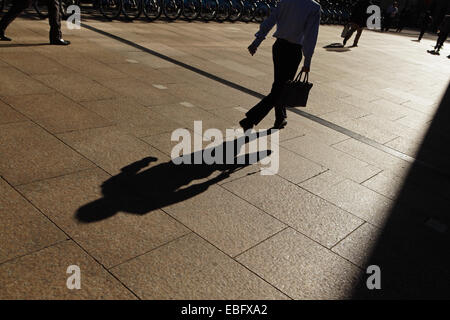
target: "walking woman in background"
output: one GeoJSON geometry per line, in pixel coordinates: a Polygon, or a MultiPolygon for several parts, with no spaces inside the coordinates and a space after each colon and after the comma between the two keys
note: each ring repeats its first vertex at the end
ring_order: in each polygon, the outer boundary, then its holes
{"type": "Polygon", "coordinates": [[[268,18],[261,23],[259,31],[255,34],[256,38],[248,48],[249,51],[252,56],[256,53],[258,47],[275,24],[278,26],[273,36],[277,39],[272,47],[274,70],[274,80],[271,91],[269,94],[250,110],[246,114],[246,118],[240,121],[241,127],[246,131],[256,125],[275,107],[275,119],[274,128],[279,129],[285,127],[287,123],[286,118],[286,107],[277,103],[284,85],[289,80],[293,80],[302,59],[302,52],[305,57],[304,64],[302,71],[308,73],[310,70],[310,65],[317,39],[320,22],[320,5],[316,2],[312,0],[281,0],[268,18]]]}

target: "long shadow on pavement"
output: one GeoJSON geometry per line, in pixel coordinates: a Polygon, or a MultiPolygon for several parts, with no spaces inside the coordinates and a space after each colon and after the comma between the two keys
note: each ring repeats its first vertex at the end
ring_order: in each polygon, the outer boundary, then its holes
{"type": "Polygon", "coordinates": [[[367,265],[379,265],[381,272],[381,290],[368,290],[365,279],[355,288],[353,297],[357,299],[387,298],[436,299],[450,299],[450,293],[450,148],[450,85],[449,85],[426,135],[416,156],[417,161],[413,164],[404,181],[395,201],[385,225],[368,260],[367,265]]]}
{"type": "Polygon", "coordinates": [[[130,213],[142,215],[154,210],[189,199],[205,191],[211,186],[227,178],[233,173],[261,160],[271,154],[272,150],[265,150],[249,154],[237,155],[245,143],[265,135],[273,133],[269,130],[237,138],[231,141],[226,141],[215,147],[205,149],[181,156],[178,160],[184,159],[184,163],[176,164],[176,159],[154,165],[143,171],[139,171],[158,159],[154,157],[147,157],[131,164],[121,169],[121,173],[110,178],[101,185],[103,197],[85,205],[78,209],[75,215],[80,222],[94,222],[108,218],[120,211],[130,213]],[[217,154],[222,155],[223,164],[207,164],[203,162],[199,164],[195,159],[202,159],[205,153],[209,154],[214,158],[217,154]],[[186,164],[188,158],[191,164],[186,164]],[[201,181],[195,183],[196,179],[201,181]]]}

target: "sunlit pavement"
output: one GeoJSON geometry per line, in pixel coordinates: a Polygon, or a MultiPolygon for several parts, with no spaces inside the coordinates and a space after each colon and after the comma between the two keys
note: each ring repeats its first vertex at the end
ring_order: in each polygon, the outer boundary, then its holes
{"type": "MultiPolygon", "coordinates": [[[[377,264],[382,274],[393,272],[380,261],[371,261],[371,255],[442,98],[448,84],[450,69],[447,44],[439,57],[425,53],[436,43],[432,36],[417,43],[414,36],[364,31],[358,48],[327,50],[322,47],[340,41],[341,27],[322,26],[309,80],[314,84],[307,106],[299,113],[288,111],[288,126],[280,132],[280,166],[277,175],[259,175],[260,165],[256,163],[222,178],[217,171],[198,176],[193,174],[179,185],[194,191],[187,197],[158,193],[158,186],[179,180],[180,171],[157,171],[169,164],[172,147],[171,134],[176,128],[194,129],[194,120],[201,120],[204,128],[235,128],[245,112],[270,90],[273,74],[271,56],[272,37],[266,40],[253,58],[246,51],[258,24],[185,22],[130,23],[81,20],[86,25],[79,30],[64,30],[64,38],[73,42],[69,47],[47,46],[48,22],[19,17],[6,32],[15,41],[0,44],[0,298],[131,299],[331,299],[352,298],[358,283],[365,283],[367,266],[377,264]],[[115,184],[114,196],[122,186],[125,200],[111,201],[108,189],[120,177],[121,169],[149,156],[158,159],[141,166],[142,193],[131,195],[128,186],[115,184]],[[66,283],[69,265],[79,265],[81,272],[81,289],[68,290],[66,283]],[[80,220],[76,213],[94,203],[99,205],[87,213],[108,209],[109,215],[95,221],[80,220]]],[[[449,220],[433,219],[426,202],[422,208],[414,206],[426,218],[409,221],[425,240],[437,238],[447,250],[434,253],[448,255],[449,220]]],[[[381,282],[387,298],[414,295],[407,284],[381,282]]],[[[394,247],[390,253],[394,258],[414,253],[415,248],[394,247]]],[[[272,113],[257,129],[271,128],[274,118],[272,113]]],[[[435,270],[445,270],[447,262],[441,259],[435,270]]],[[[445,195],[435,195],[446,205],[445,195]]],[[[417,190],[427,191],[418,183],[417,190]]]]}

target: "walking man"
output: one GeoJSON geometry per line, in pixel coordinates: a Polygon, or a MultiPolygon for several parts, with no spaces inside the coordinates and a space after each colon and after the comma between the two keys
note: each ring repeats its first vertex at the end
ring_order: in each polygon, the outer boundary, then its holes
{"type": "MultiPolygon", "coordinates": [[[[49,36],[50,40],[50,44],[55,45],[69,45],[70,42],[62,39],[61,27],[61,23],[60,0],[47,0],[48,11],[49,13],[50,34],[49,36]]],[[[20,15],[20,13],[30,6],[34,0],[13,0],[12,5],[7,13],[3,17],[0,21],[0,41],[11,41],[11,39],[5,36],[5,32],[10,23],[16,18],[20,15]]]]}
{"type": "Polygon", "coordinates": [[[419,43],[432,21],[432,18],[431,13],[428,9],[424,14],[422,21],[420,34],[418,40],[419,43]]]}
{"type": "Polygon", "coordinates": [[[246,114],[246,118],[240,121],[241,127],[246,131],[256,125],[275,107],[275,119],[274,128],[279,129],[284,128],[287,123],[286,107],[278,103],[282,89],[285,83],[294,78],[302,58],[302,51],[305,58],[302,72],[309,73],[312,56],[316,45],[320,21],[320,5],[316,2],[312,0],[281,0],[268,18],[261,23],[259,31],[255,35],[256,39],[251,44],[248,49],[252,57],[256,52],[258,47],[275,24],[277,25],[276,31],[273,36],[277,39],[272,48],[274,71],[274,80],[271,91],[269,94],[250,110],[246,114]]]}
{"type": "Polygon", "coordinates": [[[343,41],[343,45],[345,46],[347,42],[351,37],[355,31],[357,32],[353,43],[352,47],[357,47],[360,38],[363,30],[367,23],[368,14],[367,13],[367,9],[370,5],[369,0],[360,0],[355,6],[352,11],[350,18],[350,22],[349,23],[350,27],[343,41]]]}

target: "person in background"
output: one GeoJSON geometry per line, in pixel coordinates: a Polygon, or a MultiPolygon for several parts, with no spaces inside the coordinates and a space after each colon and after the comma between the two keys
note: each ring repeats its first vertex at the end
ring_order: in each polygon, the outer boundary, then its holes
{"type": "Polygon", "coordinates": [[[446,41],[450,31],[450,15],[446,15],[443,20],[439,27],[438,32],[438,37],[436,45],[434,49],[435,50],[429,50],[428,52],[435,55],[440,55],[439,51],[440,51],[443,46],[444,42],[446,41]]]}
{"type": "Polygon", "coordinates": [[[400,15],[396,32],[401,32],[406,25],[410,16],[411,12],[411,9],[408,7],[403,10],[400,15]]]}
{"type": "Polygon", "coordinates": [[[388,6],[387,10],[386,11],[385,22],[384,31],[388,32],[392,24],[398,13],[398,4],[395,0],[392,5],[388,6]]]}
{"type": "Polygon", "coordinates": [[[354,7],[350,16],[349,29],[343,41],[343,45],[345,46],[347,42],[351,37],[355,31],[357,32],[353,43],[352,47],[357,47],[360,38],[363,30],[367,23],[368,14],[367,13],[367,9],[370,5],[369,0],[360,0],[354,7]]]}
{"type": "Polygon", "coordinates": [[[418,40],[420,42],[431,23],[432,22],[432,18],[431,13],[428,9],[424,14],[422,18],[421,29],[420,34],[418,40]]]}
{"type": "Polygon", "coordinates": [[[256,53],[257,49],[268,33],[276,24],[276,31],[273,36],[277,39],[272,48],[274,71],[274,81],[270,93],[256,105],[246,113],[246,117],[239,122],[240,126],[246,131],[257,125],[275,106],[275,122],[273,128],[278,129],[284,128],[287,123],[286,107],[278,103],[279,98],[284,85],[289,80],[293,80],[302,59],[302,51],[305,58],[302,72],[309,73],[311,61],[317,41],[318,33],[320,22],[320,5],[316,2],[312,0],[281,0],[266,20],[261,23],[259,30],[255,35],[256,38],[247,49],[252,56],[256,53]]]}
{"type": "MultiPolygon", "coordinates": [[[[61,26],[60,0],[47,0],[48,11],[49,15],[50,33],[50,44],[55,45],[69,45],[70,42],[62,39],[61,26]]],[[[12,5],[7,13],[4,15],[0,21],[0,41],[11,41],[11,39],[5,36],[5,32],[10,23],[14,21],[20,14],[22,12],[32,4],[33,0],[13,0],[12,5]]]]}

